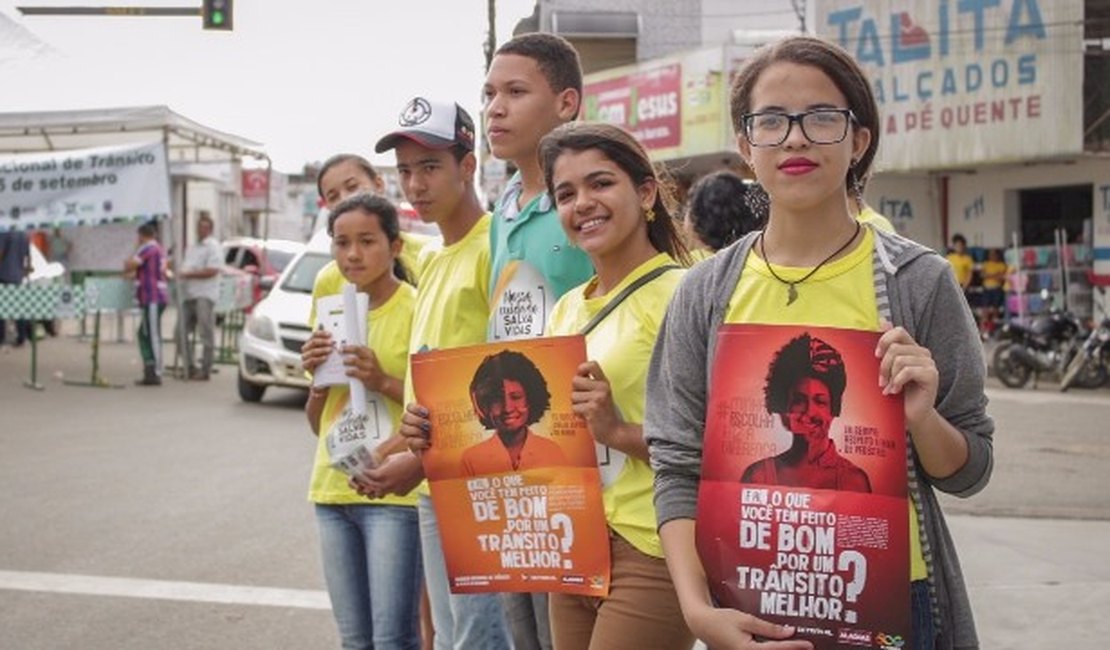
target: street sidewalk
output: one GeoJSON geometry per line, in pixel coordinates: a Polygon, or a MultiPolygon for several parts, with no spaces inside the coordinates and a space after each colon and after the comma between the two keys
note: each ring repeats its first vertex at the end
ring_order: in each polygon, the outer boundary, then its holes
{"type": "Polygon", "coordinates": [[[981,646],[985,650],[1014,650],[1106,647],[1105,615],[1110,609],[1110,564],[1106,560],[1106,549],[1110,548],[1110,521],[1030,519],[949,515],[948,520],[962,564],[978,628],[981,646]]]}

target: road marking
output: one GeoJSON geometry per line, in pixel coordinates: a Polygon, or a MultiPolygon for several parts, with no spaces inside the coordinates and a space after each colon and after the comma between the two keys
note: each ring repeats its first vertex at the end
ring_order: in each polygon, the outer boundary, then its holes
{"type": "Polygon", "coordinates": [[[1095,406],[1110,403],[1105,392],[1100,390],[1088,395],[1071,393],[1051,392],[1028,389],[1008,389],[986,388],[985,393],[991,402],[1014,402],[1029,405],[1064,404],[1087,405],[1095,406]]]}
{"type": "Polygon", "coordinates": [[[240,605],[253,605],[322,610],[330,609],[330,602],[326,591],[316,590],[271,588],[220,584],[96,576],[15,571],[0,571],[0,589],[102,596],[110,596],[240,605]]]}

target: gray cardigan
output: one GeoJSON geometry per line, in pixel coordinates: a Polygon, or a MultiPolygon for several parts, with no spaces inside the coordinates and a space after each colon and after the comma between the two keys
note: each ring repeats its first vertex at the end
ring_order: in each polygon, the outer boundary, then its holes
{"type": "MultiPolygon", "coordinates": [[[[911,445],[908,469],[910,493],[917,507],[938,632],[937,649],[978,648],[978,641],[960,566],[933,488],[965,498],[979,491],[988,483],[993,466],[992,437],[994,425],[986,410],[984,390],[985,366],[973,316],[946,260],[934,252],[908,239],[873,228],[876,295],[881,314],[906,329],[913,339],[931,351],[940,374],[936,410],[966,436],[969,452],[967,463],[951,477],[930,477],[919,464],[911,445]]],[[[690,270],[672,298],[652,358],[648,375],[644,429],[655,474],[655,505],[659,526],[676,518],[694,519],[700,475],[707,393],[717,334],[756,234],[752,233],[690,270]]]]}

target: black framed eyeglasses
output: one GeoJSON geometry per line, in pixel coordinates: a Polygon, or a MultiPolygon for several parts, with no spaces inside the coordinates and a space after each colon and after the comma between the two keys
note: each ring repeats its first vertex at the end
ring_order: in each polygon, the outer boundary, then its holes
{"type": "Polygon", "coordinates": [[[743,114],[741,118],[744,135],[751,145],[757,147],[772,147],[781,145],[787,138],[793,125],[797,122],[806,140],[817,145],[827,145],[839,143],[846,138],[850,124],[857,122],[852,110],[844,108],[819,108],[796,113],[788,113],[777,111],[767,111],[743,114]]]}

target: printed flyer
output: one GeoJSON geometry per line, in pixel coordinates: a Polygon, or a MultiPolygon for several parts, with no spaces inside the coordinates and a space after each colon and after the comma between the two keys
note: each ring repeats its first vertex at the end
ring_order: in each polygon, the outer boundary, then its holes
{"type": "Polygon", "coordinates": [[[608,593],[610,559],[607,528],[601,498],[601,485],[593,440],[583,420],[571,410],[571,383],[576,369],[586,358],[584,337],[570,336],[495,343],[416,354],[412,358],[412,380],[417,401],[428,408],[432,425],[432,446],[422,456],[439,525],[452,592],[461,593],[504,591],[527,592],[538,591],[603,596],[608,593]]]}
{"type": "Polygon", "coordinates": [[[909,524],[904,417],[901,396],[883,396],[878,384],[879,360],[874,355],[879,333],[828,328],[754,325],[724,325],[719,332],[717,357],[711,376],[698,507],[697,547],[716,601],[773,622],[792,625],[818,648],[890,648],[910,646],[909,524]]]}
{"type": "Polygon", "coordinates": [[[489,328],[489,340],[496,341],[543,337],[552,306],[551,291],[544,277],[534,266],[522,260],[512,260],[506,265],[494,290],[491,302],[492,307],[489,328]]]}

